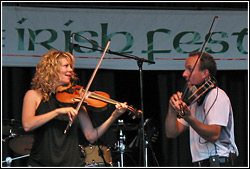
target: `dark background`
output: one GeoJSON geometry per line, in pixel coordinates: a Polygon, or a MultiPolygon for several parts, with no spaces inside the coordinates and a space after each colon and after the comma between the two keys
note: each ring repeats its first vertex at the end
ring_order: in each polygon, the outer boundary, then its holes
{"type": "MultiPolygon", "coordinates": [[[[142,65],[143,89],[143,100],[144,120],[150,119],[149,123],[145,126],[145,134],[149,136],[148,155],[148,166],[170,167],[175,166],[183,166],[187,167],[192,166],[189,145],[189,132],[186,132],[174,139],[166,138],[164,125],[168,107],[168,101],[172,94],[183,89],[185,81],[182,76],[182,71],[144,71],[142,65]],[[151,141],[151,136],[159,131],[159,135],[155,142],[151,141]]],[[[240,153],[239,160],[240,166],[248,166],[248,112],[248,70],[219,70],[216,77],[219,85],[228,95],[231,100],[234,112],[235,132],[235,139],[240,153]]],[[[90,89],[92,91],[103,91],[109,94],[112,99],[122,102],[126,102],[136,108],[141,109],[140,76],[139,70],[127,71],[129,70],[107,70],[99,69],[90,89]]],[[[189,10],[248,10],[248,3],[232,3],[226,2],[214,3],[161,3],[156,3],[3,3],[3,5],[44,7],[87,8],[141,9],[160,9],[164,10],[168,9],[189,10]]],[[[2,67],[2,121],[5,122],[14,119],[21,122],[22,103],[25,92],[30,89],[30,84],[35,72],[35,68],[15,67],[2,67]]],[[[139,166],[143,165],[140,151],[141,143],[139,140],[138,144],[124,153],[124,166],[139,166]]],[[[80,79],[82,86],[86,86],[94,70],[86,69],[76,69],[75,71],[80,79]]],[[[8,157],[14,158],[22,156],[9,148],[8,141],[2,142],[2,162],[8,157]]],[[[134,138],[138,136],[139,130],[123,131],[126,137],[125,144],[127,148],[134,138]]],[[[118,131],[109,130],[104,137],[110,138],[107,143],[114,147],[113,143],[118,141],[118,131]]],[[[133,120],[126,112],[121,118],[125,123],[136,124],[140,124],[140,119],[133,120]]],[[[26,158],[12,161],[12,166],[26,166],[26,158]]],[[[107,118],[107,114],[100,113],[92,114],[94,121],[96,116],[100,120],[107,118]]],[[[113,152],[112,156],[115,162],[120,156],[119,152],[113,152]]]]}

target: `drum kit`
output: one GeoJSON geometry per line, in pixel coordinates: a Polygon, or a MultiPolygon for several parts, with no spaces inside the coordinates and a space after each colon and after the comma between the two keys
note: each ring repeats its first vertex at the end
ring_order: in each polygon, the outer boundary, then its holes
{"type": "MultiPolygon", "coordinates": [[[[114,124],[110,126],[111,131],[118,132],[119,137],[117,142],[114,147],[110,147],[102,145],[93,145],[89,144],[88,146],[80,146],[83,153],[85,157],[85,167],[136,167],[140,165],[136,163],[136,159],[139,158],[138,150],[139,146],[138,144],[142,141],[140,137],[140,127],[138,124],[130,123],[124,123],[123,120],[118,120],[118,124],[114,124]],[[130,144],[126,145],[127,138],[124,133],[128,132],[132,133],[134,130],[137,133],[130,143],[130,144]],[[124,158],[128,156],[130,158],[124,158]]],[[[146,141],[148,145],[150,145],[152,152],[153,152],[151,145],[152,142],[156,142],[159,136],[159,132],[155,126],[151,123],[151,119],[146,119],[144,126],[146,130],[146,141]]],[[[158,163],[157,159],[155,157],[154,160],[158,163]]]]}
{"type": "Polygon", "coordinates": [[[21,155],[23,155],[15,158],[7,157],[6,157],[5,161],[1,162],[7,164],[7,166],[11,166],[11,162],[15,160],[23,158],[29,156],[34,140],[33,135],[32,133],[26,132],[23,129],[22,124],[21,122],[14,119],[9,119],[11,120],[3,120],[2,125],[3,123],[2,130],[2,141],[8,144],[11,149],[12,150],[17,153],[21,155]]]}
{"type": "Polygon", "coordinates": [[[85,167],[123,167],[124,165],[124,153],[130,152],[126,146],[125,147],[125,142],[126,138],[123,132],[128,131],[134,131],[138,129],[138,124],[127,123],[123,123],[123,120],[118,120],[118,124],[114,124],[110,126],[110,131],[113,132],[118,133],[119,135],[117,143],[112,147],[105,145],[91,145],[91,144],[84,146],[80,145],[80,148],[82,153],[84,157],[85,167]]]}
{"type": "MultiPolygon", "coordinates": [[[[124,167],[124,153],[132,152],[131,148],[132,148],[136,140],[138,140],[139,136],[135,137],[128,147],[125,144],[126,137],[124,134],[125,131],[137,131],[139,128],[139,124],[125,123],[124,124],[123,120],[118,120],[118,124],[113,124],[110,128],[111,130],[119,133],[119,139],[113,148],[107,146],[99,145],[91,145],[85,146],[79,145],[82,152],[84,156],[85,167],[93,167],[106,166],[113,167],[111,166],[124,167]],[[112,161],[113,154],[116,154],[119,153],[120,156],[117,161],[112,161]]],[[[14,158],[8,157],[1,163],[5,163],[9,166],[11,166],[11,161],[19,159],[29,156],[34,140],[33,133],[25,132],[23,129],[21,122],[12,119],[10,120],[3,120],[2,133],[3,136],[2,141],[8,144],[11,150],[21,155],[21,156],[14,158]]]]}

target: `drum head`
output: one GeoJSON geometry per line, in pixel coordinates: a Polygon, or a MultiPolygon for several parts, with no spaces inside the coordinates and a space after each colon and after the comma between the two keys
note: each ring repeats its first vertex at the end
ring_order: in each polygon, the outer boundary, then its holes
{"type": "Polygon", "coordinates": [[[111,149],[105,146],[99,145],[100,146],[94,145],[89,145],[91,146],[84,147],[85,156],[85,160],[86,166],[92,166],[90,167],[99,166],[111,166],[112,164],[112,162],[111,149]]]}

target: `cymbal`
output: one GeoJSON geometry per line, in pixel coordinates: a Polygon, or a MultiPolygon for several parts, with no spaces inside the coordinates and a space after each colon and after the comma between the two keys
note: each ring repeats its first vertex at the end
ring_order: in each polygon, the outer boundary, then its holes
{"type": "Polygon", "coordinates": [[[34,141],[33,134],[26,134],[28,135],[23,135],[16,137],[11,140],[10,139],[9,146],[14,152],[15,152],[22,155],[30,154],[31,149],[34,141]]]}
{"type": "Polygon", "coordinates": [[[10,126],[18,125],[22,125],[21,121],[20,121],[13,119],[3,119],[2,121],[4,126],[5,125],[12,125],[10,126]]]}
{"type": "Polygon", "coordinates": [[[110,128],[114,131],[122,130],[126,131],[130,131],[137,130],[139,128],[138,124],[126,123],[122,123],[120,124],[112,124],[110,128]]]}
{"type": "Polygon", "coordinates": [[[23,126],[22,128],[22,123],[19,121],[14,120],[16,119],[5,119],[4,121],[3,119],[2,134],[6,136],[11,135],[19,135],[23,133],[24,133],[23,126]]]}

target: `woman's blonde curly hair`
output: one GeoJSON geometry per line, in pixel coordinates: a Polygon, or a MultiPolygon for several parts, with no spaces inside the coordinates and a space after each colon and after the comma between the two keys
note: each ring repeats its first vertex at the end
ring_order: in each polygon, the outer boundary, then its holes
{"type": "MultiPolygon", "coordinates": [[[[60,59],[65,58],[70,60],[70,63],[73,70],[74,70],[74,57],[71,53],[67,52],[64,52],[56,50],[52,50],[42,56],[42,58],[36,67],[36,72],[34,78],[33,78],[31,83],[32,85],[32,89],[39,91],[42,95],[42,99],[46,101],[48,101],[53,91],[53,88],[55,84],[59,82],[59,78],[58,71],[59,71],[60,59]]],[[[77,79],[75,72],[73,71],[72,77],[73,81],[77,79]]]]}

